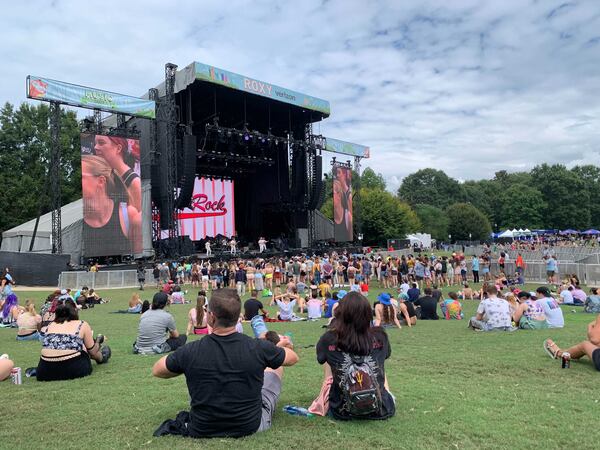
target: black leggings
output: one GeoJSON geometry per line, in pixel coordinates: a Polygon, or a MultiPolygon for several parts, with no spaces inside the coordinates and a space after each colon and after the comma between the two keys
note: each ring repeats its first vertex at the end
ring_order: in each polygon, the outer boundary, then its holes
{"type": "Polygon", "coordinates": [[[50,362],[40,358],[37,369],[36,377],[38,381],[50,381],[67,380],[85,377],[92,373],[92,366],[90,358],[87,352],[82,351],[79,355],[63,361],[50,362]]]}

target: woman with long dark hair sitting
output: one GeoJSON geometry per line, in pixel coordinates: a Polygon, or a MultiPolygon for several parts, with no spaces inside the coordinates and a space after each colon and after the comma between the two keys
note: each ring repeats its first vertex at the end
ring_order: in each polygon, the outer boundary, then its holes
{"type": "MultiPolygon", "coordinates": [[[[389,391],[384,365],[386,360],[391,354],[391,347],[386,333],[382,327],[371,327],[372,309],[367,299],[358,292],[351,292],[344,296],[337,307],[333,328],[321,337],[316,348],[318,362],[324,365],[325,375],[325,383],[321,395],[324,405],[328,403],[328,413],[338,420],[365,419],[386,419],[395,415],[395,399],[389,391]],[[324,392],[327,383],[331,385],[328,393],[324,392]]],[[[322,408],[323,414],[327,408],[322,408]]]]}
{"type": "Polygon", "coordinates": [[[54,314],[54,321],[48,325],[45,336],[42,341],[42,350],[36,373],[37,381],[45,381],[66,380],[84,377],[92,374],[92,366],[90,358],[95,360],[99,364],[107,362],[111,354],[109,346],[101,347],[105,337],[101,335],[94,341],[92,331],[88,323],[79,319],[77,309],[73,301],[58,301],[54,314]]]}

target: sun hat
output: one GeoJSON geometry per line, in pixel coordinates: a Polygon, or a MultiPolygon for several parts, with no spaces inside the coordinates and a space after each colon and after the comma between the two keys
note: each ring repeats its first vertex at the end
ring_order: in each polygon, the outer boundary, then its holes
{"type": "Polygon", "coordinates": [[[391,305],[391,297],[389,293],[384,293],[386,292],[382,293],[377,297],[377,298],[380,303],[384,305],[391,305]]]}
{"type": "Polygon", "coordinates": [[[341,300],[347,293],[347,291],[345,290],[339,290],[337,294],[338,301],[339,300],[341,300]]]}

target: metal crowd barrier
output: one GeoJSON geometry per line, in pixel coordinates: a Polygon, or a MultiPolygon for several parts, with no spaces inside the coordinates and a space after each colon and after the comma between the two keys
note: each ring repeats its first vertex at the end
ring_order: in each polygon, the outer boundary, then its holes
{"type": "MultiPolygon", "coordinates": [[[[101,271],[97,272],[75,271],[62,272],[59,277],[59,288],[65,288],[78,289],[84,286],[95,289],[112,288],[125,288],[138,286],[137,274],[137,270],[117,270],[113,271],[101,271]]],[[[146,269],[145,272],[147,284],[153,282],[153,271],[150,269],[146,269]]]]}

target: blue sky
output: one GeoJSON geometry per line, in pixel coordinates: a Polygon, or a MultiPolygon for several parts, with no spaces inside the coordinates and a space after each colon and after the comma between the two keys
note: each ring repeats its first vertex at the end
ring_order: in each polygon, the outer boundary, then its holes
{"type": "Polygon", "coordinates": [[[600,164],[600,1],[509,0],[395,1],[191,1],[60,1],[4,2],[0,12],[0,34],[2,65],[0,72],[0,102],[20,103],[25,100],[25,76],[32,74],[139,96],[163,79],[164,62],[171,61],[182,67],[195,60],[330,100],[333,115],[314,130],[318,133],[371,146],[372,158],[365,163],[384,175],[391,189],[396,188],[403,177],[423,167],[436,167],[461,180],[491,177],[496,170],[526,170],[539,163],[600,164]]]}

